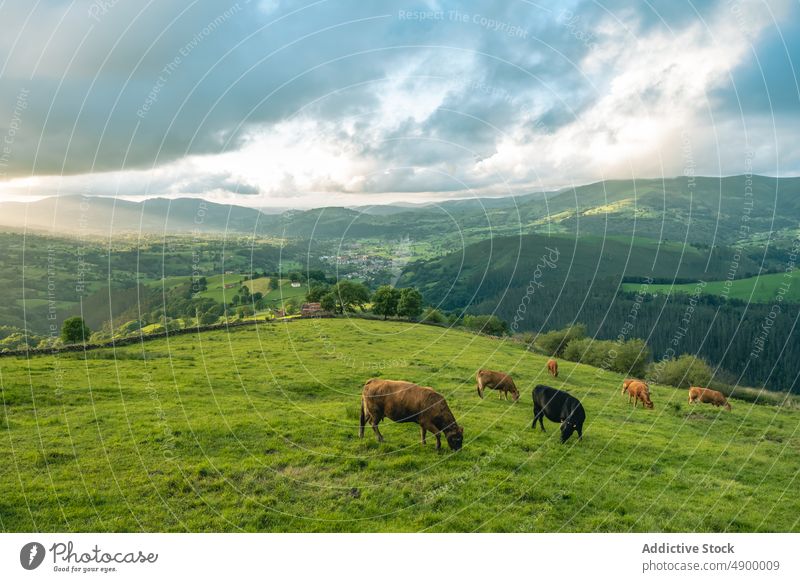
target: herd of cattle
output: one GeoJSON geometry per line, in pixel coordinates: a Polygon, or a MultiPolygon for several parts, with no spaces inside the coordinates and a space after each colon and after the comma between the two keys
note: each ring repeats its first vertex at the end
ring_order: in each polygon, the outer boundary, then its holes
{"type": "MultiPolygon", "coordinates": [[[[363,439],[366,423],[370,424],[379,443],[384,440],[377,425],[386,417],[398,423],[415,422],[420,426],[422,444],[426,444],[426,435],[429,430],[436,438],[436,449],[441,450],[441,434],[443,433],[451,449],[457,451],[463,446],[463,427],[458,425],[444,397],[430,387],[423,387],[410,382],[374,378],[367,381],[362,391],[359,436],[363,439]]],[[[533,429],[538,421],[544,432],[543,417],[560,424],[561,442],[565,443],[574,431],[581,440],[586,415],[583,406],[577,398],[564,391],[540,384],[533,389],[533,429]]],[[[498,391],[499,396],[508,399],[509,392],[514,402],[518,401],[520,394],[511,376],[501,372],[481,369],[476,374],[478,396],[482,398],[486,388],[498,391]]],[[[622,386],[622,395],[627,394],[635,409],[640,400],[646,409],[654,409],[647,382],[636,379],[625,379],[622,386]]],[[[690,387],[689,392],[689,403],[701,402],[724,407],[730,412],[731,407],[722,393],[708,388],[690,387]]],[[[558,377],[558,363],[552,358],[546,366],[553,377],[558,377]]]]}

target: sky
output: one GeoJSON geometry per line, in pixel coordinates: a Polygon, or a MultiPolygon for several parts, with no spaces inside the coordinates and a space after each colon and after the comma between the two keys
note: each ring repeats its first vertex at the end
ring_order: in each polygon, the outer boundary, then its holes
{"type": "Polygon", "coordinates": [[[0,201],[31,200],[54,195],[116,196],[127,199],[193,196],[259,208],[303,208],[514,195],[612,179],[755,173],[777,176],[800,176],[800,81],[800,3],[796,0],[640,1],[485,1],[241,0],[237,1],[13,0],[0,5],[0,201]]]}

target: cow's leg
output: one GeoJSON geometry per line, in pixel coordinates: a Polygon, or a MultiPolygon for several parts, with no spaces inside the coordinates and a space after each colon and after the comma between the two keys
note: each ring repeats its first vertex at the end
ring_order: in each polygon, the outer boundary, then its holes
{"type": "Polygon", "coordinates": [[[532,429],[535,429],[536,424],[537,420],[539,421],[541,428],[543,432],[545,431],[543,421],[544,410],[539,408],[538,404],[534,403],[534,417],[532,425],[532,429]]]}
{"type": "Polygon", "coordinates": [[[478,394],[481,399],[483,399],[483,390],[484,388],[483,383],[481,379],[478,379],[477,384],[477,388],[478,394]]]}
{"type": "Polygon", "coordinates": [[[360,417],[359,438],[364,438],[364,433],[366,421],[366,416],[365,405],[362,398],[360,417]]]}
{"type": "Polygon", "coordinates": [[[441,434],[442,433],[439,432],[435,433],[436,441],[436,450],[439,451],[441,450],[441,434]]]}
{"type": "Polygon", "coordinates": [[[505,397],[506,400],[508,400],[508,393],[505,389],[503,392],[503,393],[505,397]]]}
{"type": "Polygon", "coordinates": [[[372,427],[373,430],[376,436],[378,442],[382,442],[385,440],[384,439],[378,428],[378,421],[373,418],[371,421],[372,427]]]}
{"type": "Polygon", "coordinates": [[[420,423],[421,439],[421,444],[424,445],[426,444],[426,431],[425,427],[421,424],[420,423]]]}

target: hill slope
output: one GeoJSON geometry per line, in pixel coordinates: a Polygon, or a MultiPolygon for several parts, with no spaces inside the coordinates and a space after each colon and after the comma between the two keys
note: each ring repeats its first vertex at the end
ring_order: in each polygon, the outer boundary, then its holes
{"type": "Polygon", "coordinates": [[[685,392],[653,386],[654,411],[632,410],[619,395],[620,376],[563,361],[559,380],[545,379],[544,359],[522,350],[519,345],[435,327],[341,319],[304,321],[185,336],[117,349],[70,355],[1,360],[0,454],[9,461],[0,475],[0,528],[12,531],[798,531],[800,500],[794,493],[798,462],[800,412],[734,401],[731,413],[703,406],[688,407],[685,392]],[[421,448],[416,425],[383,423],[384,444],[357,439],[359,395],[364,380],[377,375],[429,384],[445,394],[466,436],[462,452],[437,454],[431,443],[421,448]],[[567,389],[584,402],[588,416],[584,439],[559,445],[557,426],[546,421],[547,433],[531,431],[531,387],[541,381],[567,389]],[[475,394],[474,371],[483,366],[513,372],[523,396],[517,404],[475,394]]]}
{"type": "Polygon", "coordinates": [[[795,324],[800,316],[800,304],[790,304],[791,294],[776,312],[774,292],[768,303],[748,303],[705,295],[697,299],[687,294],[651,294],[661,288],[653,283],[723,280],[715,286],[727,285],[727,276],[750,277],[764,268],[782,269],[787,258],[779,253],[765,257],[763,251],[664,243],[643,239],[554,236],[528,235],[493,239],[466,246],[463,251],[408,265],[399,285],[420,287],[427,302],[444,309],[477,314],[494,314],[507,322],[513,332],[542,332],[579,322],[586,324],[590,335],[602,339],[640,337],[647,341],[656,360],[686,353],[701,355],[720,371],[726,382],[762,386],[784,391],[800,391],[800,328],[795,324]],[[762,330],[768,320],[769,334],[762,330]]]}
{"type": "Polygon", "coordinates": [[[534,232],[605,236],[644,236],[660,240],[729,245],[740,242],[763,242],[766,238],[787,240],[797,236],[800,219],[800,178],[775,178],[760,176],[736,176],[721,178],[710,177],[631,180],[611,180],[554,191],[508,197],[455,200],[426,205],[361,207],[356,209],[329,207],[310,210],[292,210],[279,214],[264,214],[256,209],[205,202],[195,199],[152,199],[142,203],[100,198],[61,197],[26,204],[0,203],[0,226],[60,232],[120,233],[129,232],[227,232],[298,238],[349,240],[364,238],[395,239],[408,236],[416,240],[434,240],[450,249],[491,236],[519,235],[534,232]],[[745,214],[748,232],[741,231],[745,214]]]}

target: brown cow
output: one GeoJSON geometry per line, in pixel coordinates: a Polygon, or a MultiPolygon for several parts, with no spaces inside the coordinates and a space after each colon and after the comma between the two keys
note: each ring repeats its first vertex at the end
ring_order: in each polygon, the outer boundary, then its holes
{"type": "Polygon", "coordinates": [[[622,390],[621,394],[624,395],[628,392],[628,388],[631,383],[636,382],[642,382],[644,381],[633,378],[626,378],[623,382],[622,386],[622,390]]]}
{"type": "Polygon", "coordinates": [[[504,373],[490,370],[481,369],[476,373],[477,389],[479,396],[483,399],[483,392],[485,388],[497,390],[499,397],[503,395],[508,399],[508,393],[511,392],[514,402],[518,401],[519,397],[519,392],[512,378],[508,375],[504,373]]]}
{"type": "Polygon", "coordinates": [[[363,438],[365,425],[369,421],[379,443],[384,440],[377,426],[385,416],[396,422],[414,422],[420,425],[422,444],[426,444],[426,431],[430,431],[436,436],[436,450],[441,450],[441,435],[443,431],[451,449],[456,451],[462,448],[463,440],[463,428],[457,424],[443,396],[428,387],[423,387],[409,382],[388,380],[374,378],[367,381],[363,388],[360,421],[359,437],[363,438]]]}
{"type": "Polygon", "coordinates": [[[698,401],[702,403],[708,403],[717,406],[724,406],[729,411],[732,409],[726,398],[721,392],[707,388],[695,387],[690,387],[689,392],[689,397],[688,401],[690,404],[698,401]]]}
{"type": "Polygon", "coordinates": [[[553,377],[557,377],[558,375],[558,364],[556,360],[554,359],[550,359],[547,363],[547,367],[549,372],[553,377]]]}
{"type": "Polygon", "coordinates": [[[633,380],[623,387],[623,390],[627,390],[629,397],[629,404],[632,400],[635,409],[639,400],[641,400],[645,408],[651,409],[655,408],[650,398],[649,387],[644,381],[633,380]]]}

